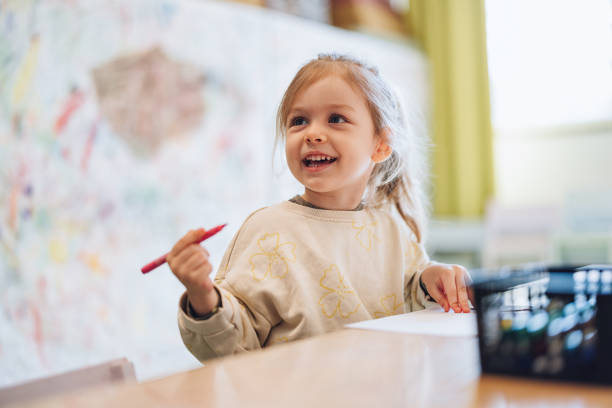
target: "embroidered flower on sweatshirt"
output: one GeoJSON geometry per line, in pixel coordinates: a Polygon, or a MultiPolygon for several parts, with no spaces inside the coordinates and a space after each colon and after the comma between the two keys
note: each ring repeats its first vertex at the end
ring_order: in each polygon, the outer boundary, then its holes
{"type": "Polygon", "coordinates": [[[347,318],[352,314],[356,312],[360,305],[359,300],[352,288],[345,283],[344,278],[338,267],[334,264],[323,271],[323,275],[320,280],[320,286],[327,292],[319,299],[319,304],[322,308],[322,312],[326,317],[331,318],[337,315],[343,318],[347,318]]]}
{"type": "Polygon", "coordinates": [[[357,230],[355,237],[361,246],[368,251],[372,248],[374,242],[377,238],[374,232],[374,227],[376,226],[376,222],[368,224],[364,224],[357,222],[352,222],[352,228],[357,230]]]}
{"type": "Polygon", "coordinates": [[[264,234],[257,242],[258,247],[261,252],[253,254],[249,259],[249,263],[251,266],[251,273],[254,279],[261,281],[269,277],[281,279],[287,275],[289,267],[288,263],[294,262],[296,258],[295,253],[296,244],[289,242],[280,243],[280,233],[271,233],[269,234],[264,234]]]}
{"type": "Polygon", "coordinates": [[[397,294],[393,294],[391,295],[385,296],[380,299],[380,304],[383,310],[384,311],[375,311],[374,314],[375,318],[380,318],[382,317],[394,315],[400,312],[403,304],[404,303],[397,300],[397,294]]]}

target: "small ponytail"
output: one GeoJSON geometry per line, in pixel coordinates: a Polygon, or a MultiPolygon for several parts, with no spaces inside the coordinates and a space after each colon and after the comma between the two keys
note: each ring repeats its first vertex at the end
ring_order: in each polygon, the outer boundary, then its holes
{"type": "Polygon", "coordinates": [[[391,210],[395,210],[415,235],[417,242],[422,242],[424,237],[419,220],[424,218],[424,210],[417,205],[419,201],[414,199],[409,192],[411,191],[410,184],[402,173],[387,183],[377,186],[371,199],[371,206],[378,208],[388,206],[391,210]]]}

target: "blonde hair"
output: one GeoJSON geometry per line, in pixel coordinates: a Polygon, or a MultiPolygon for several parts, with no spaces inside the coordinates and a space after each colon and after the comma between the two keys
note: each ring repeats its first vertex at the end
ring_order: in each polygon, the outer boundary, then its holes
{"type": "Polygon", "coordinates": [[[368,207],[380,208],[385,207],[394,208],[413,232],[418,242],[424,241],[423,230],[426,219],[426,201],[423,187],[426,163],[425,143],[415,130],[409,131],[397,97],[382,79],[377,69],[351,57],[333,54],[322,54],[300,68],[285,92],[278,109],[276,120],[276,135],[275,146],[279,144],[279,139],[285,140],[286,136],[288,116],[297,94],[305,87],[328,75],[339,75],[363,95],[367,102],[377,134],[387,136],[386,142],[391,146],[392,152],[389,158],[376,164],[368,181],[365,203],[368,207]]]}

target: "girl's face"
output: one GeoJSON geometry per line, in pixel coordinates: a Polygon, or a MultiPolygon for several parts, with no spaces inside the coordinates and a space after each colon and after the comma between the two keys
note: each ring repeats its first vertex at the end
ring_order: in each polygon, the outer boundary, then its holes
{"type": "Polygon", "coordinates": [[[347,210],[355,208],[359,204],[376,161],[380,161],[377,156],[382,140],[377,135],[365,98],[341,77],[336,75],[329,75],[304,88],[297,94],[287,118],[286,155],[288,164],[292,173],[305,188],[304,200],[322,208],[347,210]]]}

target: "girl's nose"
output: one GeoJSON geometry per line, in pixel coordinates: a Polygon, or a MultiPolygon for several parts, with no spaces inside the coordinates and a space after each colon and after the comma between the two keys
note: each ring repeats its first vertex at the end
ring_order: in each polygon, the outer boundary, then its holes
{"type": "Polygon", "coordinates": [[[326,137],[323,133],[317,132],[310,132],[305,135],[305,141],[308,143],[314,143],[312,144],[322,143],[326,142],[326,137]]]}

